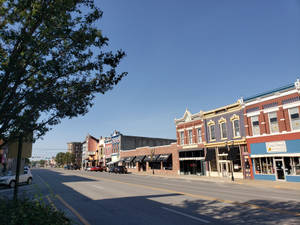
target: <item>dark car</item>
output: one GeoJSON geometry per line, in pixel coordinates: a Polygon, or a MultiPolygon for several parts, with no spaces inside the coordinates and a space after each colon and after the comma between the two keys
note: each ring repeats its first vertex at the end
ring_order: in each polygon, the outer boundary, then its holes
{"type": "Polygon", "coordinates": [[[115,173],[115,171],[116,167],[110,167],[108,170],[109,173],[115,173]]]}
{"type": "Polygon", "coordinates": [[[127,172],[127,168],[124,166],[119,166],[115,167],[115,173],[119,173],[126,174],[127,172]]]}

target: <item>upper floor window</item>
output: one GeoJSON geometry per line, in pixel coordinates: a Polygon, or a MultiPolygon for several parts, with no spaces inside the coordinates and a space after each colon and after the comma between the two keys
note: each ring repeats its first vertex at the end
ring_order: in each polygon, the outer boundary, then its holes
{"type": "Polygon", "coordinates": [[[222,117],[218,122],[220,127],[221,139],[226,139],[227,137],[227,132],[226,119],[222,117]]]}
{"type": "Polygon", "coordinates": [[[216,136],[215,138],[215,125],[210,125],[209,128],[210,136],[210,140],[215,140],[216,136]]]}
{"type": "Polygon", "coordinates": [[[279,129],[277,116],[277,112],[272,112],[268,114],[269,116],[270,129],[270,133],[275,133],[279,132],[279,129]]]}
{"type": "Polygon", "coordinates": [[[240,131],[239,120],[234,120],[233,123],[233,127],[234,137],[240,137],[241,136],[240,131]]]}
{"type": "Polygon", "coordinates": [[[201,128],[199,128],[197,129],[198,143],[202,143],[202,139],[201,128]]]}
{"type": "Polygon", "coordinates": [[[184,133],[182,130],[180,133],[180,144],[183,145],[184,145],[184,133]]]}
{"type": "Polygon", "coordinates": [[[291,128],[292,130],[296,130],[300,129],[300,124],[299,111],[298,107],[293,108],[289,109],[289,112],[291,124],[291,128]]]}
{"type": "Polygon", "coordinates": [[[189,142],[189,144],[192,144],[193,142],[193,137],[192,130],[188,130],[189,142]]]}
{"type": "Polygon", "coordinates": [[[260,135],[260,131],[259,122],[258,116],[253,116],[252,118],[251,116],[252,129],[253,135],[260,135]]]}

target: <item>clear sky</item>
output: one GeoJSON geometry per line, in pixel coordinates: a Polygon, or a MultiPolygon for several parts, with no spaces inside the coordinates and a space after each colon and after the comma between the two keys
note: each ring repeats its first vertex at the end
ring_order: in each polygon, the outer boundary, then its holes
{"type": "Polygon", "coordinates": [[[233,103],[239,99],[291,83],[300,77],[300,0],[253,0],[249,1],[233,0],[165,0],[95,0],[104,13],[102,20],[97,24],[110,40],[110,49],[114,50],[122,48],[128,55],[120,65],[119,70],[128,72],[128,76],[121,81],[118,86],[104,95],[98,95],[94,102],[94,106],[85,116],[63,121],[33,146],[33,156],[50,156],[67,149],[67,142],[82,141],[88,133],[98,138],[102,136],[109,136],[115,129],[124,134],[131,135],[168,138],[176,138],[174,119],[182,117],[187,107],[192,113],[212,109],[233,103]]]}

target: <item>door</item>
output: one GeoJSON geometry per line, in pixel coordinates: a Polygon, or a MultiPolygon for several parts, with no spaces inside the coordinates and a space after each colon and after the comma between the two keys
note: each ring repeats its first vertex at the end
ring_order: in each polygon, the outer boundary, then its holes
{"type": "Polygon", "coordinates": [[[284,168],[283,159],[275,159],[276,175],[277,180],[285,180],[285,175],[284,168]]]}
{"type": "Polygon", "coordinates": [[[228,175],[228,163],[226,162],[220,162],[220,170],[222,177],[227,177],[228,175]]]}

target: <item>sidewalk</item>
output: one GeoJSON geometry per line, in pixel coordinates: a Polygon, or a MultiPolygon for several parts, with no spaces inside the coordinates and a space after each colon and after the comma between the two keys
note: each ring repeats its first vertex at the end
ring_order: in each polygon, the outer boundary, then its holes
{"type": "Polygon", "coordinates": [[[254,180],[236,179],[233,181],[229,178],[213,177],[203,176],[183,175],[174,176],[160,175],[154,175],[135,173],[131,173],[135,175],[146,176],[152,176],[165,178],[182,179],[193,180],[202,181],[213,182],[220,183],[218,182],[226,183],[230,183],[235,184],[252,186],[266,188],[286,189],[289,190],[296,190],[300,192],[300,182],[294,182],[276,181],[258,180],[254,180]]]}

